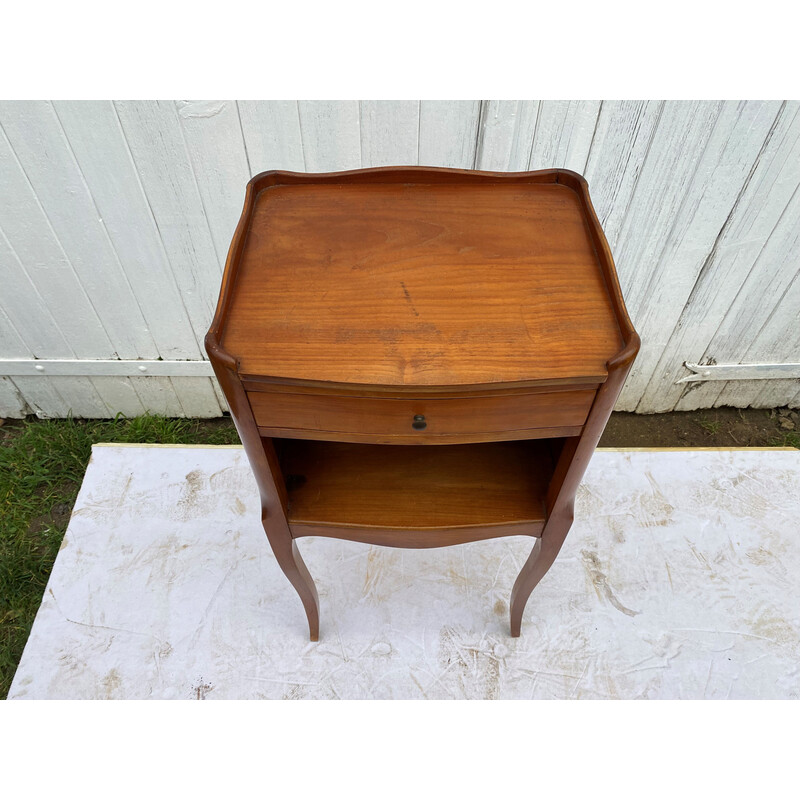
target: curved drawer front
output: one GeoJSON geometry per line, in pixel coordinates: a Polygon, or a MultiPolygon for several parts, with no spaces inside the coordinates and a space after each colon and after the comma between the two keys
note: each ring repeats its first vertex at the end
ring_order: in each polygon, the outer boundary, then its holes
{"type": "Polygon", "coordinates": [[[594,387],[547,392],[451,398],[396,398],[362,397],[269,391],[248,393],[255,420],[263,435],[294,438],[333,438],[345,441],[377,441],[403,444],[486,440],[512,438],[535,438],[545,435],[559,436],[578,434],[586,419],[595,395],[594,387]]]}

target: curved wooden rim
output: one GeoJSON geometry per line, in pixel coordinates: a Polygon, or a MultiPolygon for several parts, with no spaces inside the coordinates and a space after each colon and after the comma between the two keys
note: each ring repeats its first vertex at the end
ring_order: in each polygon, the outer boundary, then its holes
{"type": "MultiPolygon", "coordinates": [[[[577,172],[560,168],[521,172],[502,172],[421,166],[390,166],[321,173],[306,173],[277,170],[264,171],[256,175],[247,183],[243,210],[232,240],[226,260],[218,302],[210,328],[205,338],[205,346],[210,358],[226,368],[237,371],[238,360],[219,343],[231,300],[233,284],[247,237],[257,197],[263,191],[273,187],[309,183],[335,183],[342,180],[357,179],[361,182],[399,183],[426,178],[430,181],[444,183],[455,177],[466,183],[516,182],[525,183],[556,183],[572,190],[579,196],[588,221],[591,236],[607,287],[623,343],[623,348],[607,362],[608,372],[629,366],[639,351],[640,341],[634,329],[625,305],[611,251],[589,196],[588,181],[577,172]]],[[[392,386],[369,386],[376,391],[419,392],[425,388],[412,385],[392,386]]],[[[474,386],[451,386],[450,391],[470,391],[474,386]]],[[[292,378],[294,385],[320,384],[292,378]]],[[[286,380],[279,376],[264,376],[267,380],[278,382],[286,380]]],[[[536,380],[520,384],[534,386],[543,383],[536,380]]],[[[508,383],[498,382],[497,389],[506,387],[508,383]]],[[[336,384],[328,382],[332,390],[337,388],[336,384]]]]}

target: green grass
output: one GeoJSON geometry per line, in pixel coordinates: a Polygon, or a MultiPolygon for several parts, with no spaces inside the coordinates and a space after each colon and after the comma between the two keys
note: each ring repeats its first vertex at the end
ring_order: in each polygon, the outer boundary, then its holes
{"type": "Polygon", "coordinates": [[[0,427],[0,698],[6,697],[44,591],[90,457],[92,444],[102,442],[183,444],[239,444],[238,435],[229,419],[210,422],[146,416],[128,419],[106,420],[37,420],[0,427]]]}
{"type": "Polygon", "coordinates": [[[716,435],[719,431],[720,427],[720,423],[717,421],[702,420],[698,424],[711,435],[716,435]]]}
{"type": "Polygon", "coordinates": [[[796,432],[786,432],[775,438],[770,441],[769,446],[780,447],[791,447],[800,449],[800,435],[796,432]]]}

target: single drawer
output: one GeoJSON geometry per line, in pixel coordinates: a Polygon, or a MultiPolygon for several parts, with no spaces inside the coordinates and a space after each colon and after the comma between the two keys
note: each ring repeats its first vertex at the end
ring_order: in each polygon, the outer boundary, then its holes
{"type": "Polygon", "coordinates": [[[376,441],[402,444],[415,443],[498,440],[510,438],[537,438],[544,435],[561,436],[578,434],[586,419],[595,395],[594,387],[545,392],[449,398],[391,398],[312,394],[277,391],[247,393],[255,418],[263,435],[302,438],[330,438],[345,441],[376,441]]]}

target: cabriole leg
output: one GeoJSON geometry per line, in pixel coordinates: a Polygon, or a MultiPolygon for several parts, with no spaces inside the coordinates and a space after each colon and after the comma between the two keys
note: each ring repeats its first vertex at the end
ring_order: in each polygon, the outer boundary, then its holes
{"type": "Polygon", "coordinates": [[[319,605],[318,594],[314,583],[297,547],[296,543],[283,521],[269,515],[265,508],[262,513],[262,523],[276,558],[280,567],[299,595],[305,609],[308,621],[310,640],[315,642],[319,640],[319,605]]]}
{"type": "Polygon", "coordinates": [[[522,616],[528,599],[532,591],[550,568],[559,552],[573,521],[573,512],[571,508],[556,516],[551,516],[543,530],[541,538],[536,541],[530,555],[519,574],[512,589],[510,605],[510,624],[512,637],[520,637],[522,616]]]}

